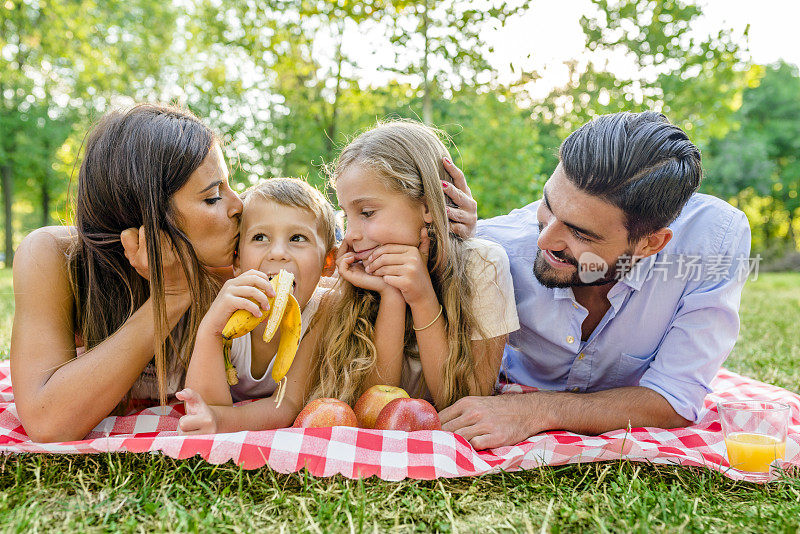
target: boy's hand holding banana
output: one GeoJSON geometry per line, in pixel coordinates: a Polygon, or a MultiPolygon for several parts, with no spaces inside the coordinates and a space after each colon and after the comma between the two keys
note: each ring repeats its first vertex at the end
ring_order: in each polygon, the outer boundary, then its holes
{"type": "MultiPolygon", "coordinates": [[[[239,382],[235,367],[231,363],[229,354],[233,339],[244,335],[250,332],[263,321],[267,321],[263,336],[264,342],[269,342],[280,327],[280,339],[276,357],[272,369],[272,378],[279,384],[275,399],[279,407],[285,393],[285,377],[292,363],[300,341],[301,323],[301,314],[299,306],[292,293],[294,274],[282,270],[270,280],[275,296],[268,297],[269,305],[267,310],[259,306],[261,314],[257,315],[248,309],[238,309],[230,317],[222,330],[224,357],[228,383],[234,385],[239,382]]],[[[256,299],[249,299],[257,305],[256,299]]]]}

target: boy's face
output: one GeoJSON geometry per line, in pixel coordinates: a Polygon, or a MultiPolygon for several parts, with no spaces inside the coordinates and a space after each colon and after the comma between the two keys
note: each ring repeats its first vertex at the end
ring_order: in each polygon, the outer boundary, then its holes
{"type": "Polygon", "coordinates": [[[237,275],[251,269],[255,269],[269,275],[277,274],[282,268],[294,274],[295,287],[293,293],[301,308],[305,306],[313,293],[325,268],[326,253],[324,241],[320,235],[314,214],[304,209],[280,204],[269,200],[253,199],[247,206],[242,214],[238,257],[234,264],[237,275]]]}

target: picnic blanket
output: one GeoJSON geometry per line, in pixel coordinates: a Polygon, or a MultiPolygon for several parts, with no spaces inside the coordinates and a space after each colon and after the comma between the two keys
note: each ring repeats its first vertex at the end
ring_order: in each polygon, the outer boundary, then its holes
{"type": "MultiPolygon", "coordinates": [[[[585,436],[563,431],[550,432],[532,437],[514,446],[476,451],[460,436],[444,431],[400,432],[343,427],[254,431],[198,436],[182,436],[176,431],[179,417],[184,414],[182,404],[149,408],[130,415],[105,418],[84,440],[59,443],[36,443],[29,440],[17,416],[10,379],[9,363],[3,360],[0,364],[0,453],[57,453],[80,454],[114,452],[158,452],[180,460],[197,455],[214,464],[232,461],[246,469],[253,469],[268,465],[277,472],[290,473],[306,468],[315,476],[343,475],[349,478],[376,476],[386,480],[419,479],[470,476],[537,468],[543,466],[625,459],[632,461],[704,467],[721,472],[731,479],[764,482],[732,469],[728,463],[715,402],[727,399],[751,399],[779,401],[790,405],[792,410],[785,460],[781,466],[785,471],[800,465],[800,395],[721,369],[712,383],[713,392],[706,397],[702,419],[698,424],[682,429],[635,428],[610,432],[597,436],[585,436]]],[[[520,393],[529,389],[518,385],[506,385],[503,393],[520,393]]]]}

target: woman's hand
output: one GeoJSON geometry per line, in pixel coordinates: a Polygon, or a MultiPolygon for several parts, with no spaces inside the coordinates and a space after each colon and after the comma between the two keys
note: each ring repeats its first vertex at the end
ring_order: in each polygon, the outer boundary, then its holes
{"type": "Polygon", "coordinates": [[[360,288],[381,293],[394,289],[382,277],[371,274],[366,271],[364,263],[365,258],[361,258],[351,249],[347,243],[342,243],[337,253],[336,266],[337,264],[337,271],[344,280],[360,288]]]}
{"type": "Polygon", "coordinates": [[[233,313],[240,309],[248,311],[258,318],[262,315],[262,310],[266,311],[270,309],[269,298],[275,298],[275,292],[267,275],[257,270],[249,270],[228,281],[224,284],[201,322],[200,328],[205,332],[209,332],[215,335],[221,335],[226,323],[233,313]]]}
{"type": "Polygon", "coordinates": [[[184,402],[186,414],[179,419],[179,432],[182,434],[213,434],[217,432],[217,421],[216,416],[212,410],[198,393],[190,389],[186,388],[176,393],[176,398],[184,402]]]}
{"type": "Polygon", "coordinates": [[[377,247],[363,262],[366,272],[376,277],[382,277],[384,282],[400,291],[405,301],[413,308],[416,304],[436,298],[427,266],[430,241],[425,227],[420,232],[420,243],[419,247],[395,244],[388,244],[377,247]]]}
{"type": "MultiPolygon", "coordinates": [[[[173,295],[188,294],[189,290],[188,283],[177,253],[163,230],[160,235],[162,269],[165,295],[173,295]]],[[[140,276],[149,281],[150,275],[144,226],[137,228],[129,228],[121,232],[120,239],[127,259],[140,276]]]]}
{"type": "Polygon", "coordinates": [[[453,233],[464,238],[472,237],[475,233],[477,221],[477,203],[473,198],[462,171],[451,162],[448,158],[444,158],[444,168],[453,180],[452,184],[442,181],[443,193],[455,203],[457,207],[445,207],[450,221],[450,228],[453,233]]]}

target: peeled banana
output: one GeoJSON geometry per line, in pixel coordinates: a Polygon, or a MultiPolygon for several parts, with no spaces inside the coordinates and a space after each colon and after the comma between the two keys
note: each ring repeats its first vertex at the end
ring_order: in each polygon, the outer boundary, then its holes
{"type": "Polygon", "coordinates": [[[279,407],[285,393],[285,377],[292,363],[299,344],[301,328],[301,314],[299,306],[292,293],[294,275],[282,269],[270,282],[275,290],[276,296],[270,299],[270,310],[257,317],[245,310],[237,310],[231,315],[222,332],[224,340],[223,347],[227,379],[230,385],[238,384],[238,376],[229,356],[232,339],[242,336],[251,331],[263,321],[267,321],[263,336],[264,342],[269,342],[280,327],[280,340],[271,376],[279,384],[275,399],[279,407]]]}

